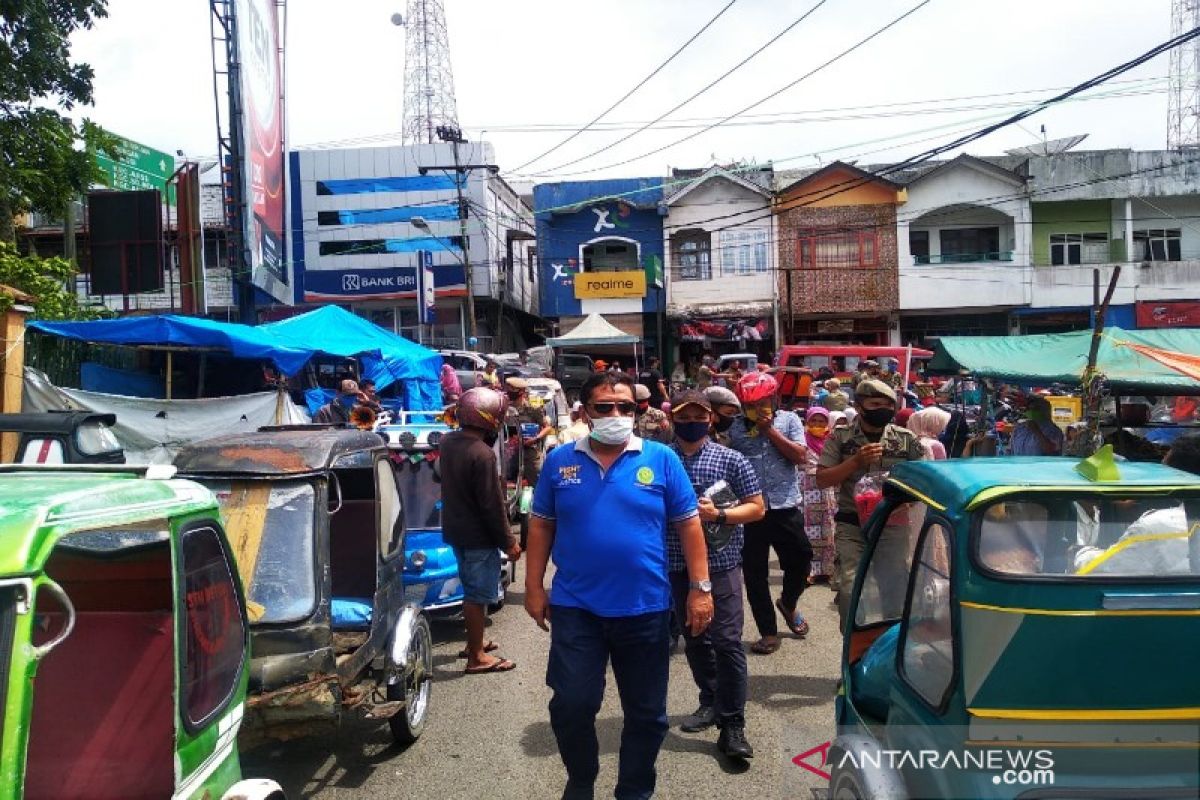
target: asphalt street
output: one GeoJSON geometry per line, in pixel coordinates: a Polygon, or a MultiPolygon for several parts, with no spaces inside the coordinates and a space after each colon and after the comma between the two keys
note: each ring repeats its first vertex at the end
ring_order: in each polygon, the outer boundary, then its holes
{"type": "MultiPolygon", "coordinates": [[[[405,750],[393,746],[386,725],[359,723],[343,725],[337,735],[262,747],[242,756],[245,776],[273,778],[283,784],[289,798],[410,798],[422,800],[559,798],[566,779],[548,720],[549,691],[544,683],[549,635],[538,629],[522,609],[523,571],[508,596],[508,605],[493,616],[488,636],[501,644],[500,654],[517,662],[517,669],[503,674],[465,676],[456,654],[462,647],[461,625],[435,623],[435,676],[429,724],[419,741],[405,750]]],[[[786,638],[780,651],[770,656],[749,655],[750,668],[747,731],[757,756],[745,764],[724,759],[715,749],[716,730],[691,735],[678,731],[679,720],[697,706],[696,691],[682,651],[672,656],[668,709],[672,727],[659,758],[658,798],[729,798],[810,798],[823,787],[820,777],[794,764],[791,759],[831,739],[840,643],[832,592],[824,585],[811,586],[800,602],[812,628],[806,640],[786,638]]],[[[596,798],[611,797],[615,784],[621,720],[619,701],[610,672],[605,702],[596,723],[602,752],[596,798]]],[[[748,607],[746,646],[756,638],[748,607]]],[[[777,595],[781,573],[771,574],[777,595]]],[[[819,754],[807,760],[819,766],[819,754]]]]}

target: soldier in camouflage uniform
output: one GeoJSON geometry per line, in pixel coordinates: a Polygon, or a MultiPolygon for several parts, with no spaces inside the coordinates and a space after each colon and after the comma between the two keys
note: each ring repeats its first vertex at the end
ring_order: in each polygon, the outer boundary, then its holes
{"type": "Polygon", "coordinates": [[[672,440],[672,433],[669,420],[664,412],[657,408],[652,408],[649,403],[651,394],[649,388],[642,384],[635,384],[635,398],[637,405],[634,433],[644,439],[656,441],[666,444],[672,440]]]}

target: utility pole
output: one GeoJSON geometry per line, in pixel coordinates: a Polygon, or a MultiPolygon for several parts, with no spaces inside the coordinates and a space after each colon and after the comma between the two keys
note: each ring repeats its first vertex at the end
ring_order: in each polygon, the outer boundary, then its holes
{"type": "Polygon", "coordinates": [[[454,173],[457,192],[459,221],[463,255],[462,259],[466,289],[466,312],[468,324],[468,339],[477,338],[473,284],[473,273],[469,250],[468,217],[468,206],[464,193],[464,186],[467,175],[474,170],[486,170],[493,173],[498,171],[498,165],[472,164],[462,165],[458,146],[466,141],[457,127],[437,126],[436,133],[440,141],[452,143],[454,165],[433,165],[419,168],[419,173],[423,175],[432,170],[439,170],[454,173]]]}

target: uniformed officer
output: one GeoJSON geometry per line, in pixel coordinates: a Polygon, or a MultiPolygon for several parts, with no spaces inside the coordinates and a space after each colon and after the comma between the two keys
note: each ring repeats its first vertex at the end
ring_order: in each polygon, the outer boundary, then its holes
{"type": "Polygon", "coordinates": [[[671,438],[670,422],[665,413],[659,409],[651,406],[650,399],[652,394],[649,388],[642,384],[636,384],[634,388],[637,406],[635,424],[635,433],[642,438],[669,444],[671,438]]]}
{"type": "MultiPolygon", "coordinates": [[[[880,380],[872,379],[861,382],[855,389],[855,402],[859,413],[847,428],[834,428],[824,443],[817,471],[818,488],[838,487],[838,509],[836,515],[835,544],[840,591],[838,603],[843,629],[849,596],[866,543],[860,527],[854,492],[856,483],[872,469],[887,471],[899,462],[922,460],[924,452],[917,437],[911,431],[891,423],[897,411],[897,396],[892,387],[880,380]]],[[[889,587],[880,586],[881,594],[887,594],[892,580],[898,581],[896,587],[904,584],[906,568],[905,560],[906,548],[899,541],[898,531],[895,563],[889,563],[887,552],[882,549],[873,560],[879,563],[878,578],[889,583],[889,587]]]]}
{"type": "MultiPolygon", "coordinates": [[[[518,429],[523,453],[523,476],[530,486],[535,486],[542,467],[544,455],[544,440],[553,431],[553,427],[543,407],[533,407],[528,400],[527,381],[518,377],[510,377],[505,380],[505,388],[510,404],[505,418],[510,427],[518,429]]],[[[515,460],[507,471],[509,480],[516,481],[515,460]]]]}

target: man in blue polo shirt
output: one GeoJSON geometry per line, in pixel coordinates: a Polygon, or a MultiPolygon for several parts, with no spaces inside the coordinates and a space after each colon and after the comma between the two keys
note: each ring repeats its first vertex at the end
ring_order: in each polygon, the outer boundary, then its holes
{"type": "Polygon", "coordinates": [[[526,610],[539,626],[552,632],[546,684],[554,691],[549,707],[551,723],[568,777],[564,798],[591,798],[600,762],[594,721],[603,701],[606,667],[610,660],[625,716],[615,798],[651,798],[656,785],[655,761],[668,727],[666,708],[670,642],[671,587],[668,577],[667,530],[674,525],[691,584],[686,599],[686,626],[697,636],[712,622],[713,608],[705,545],[693,487],[677,455],[666,446],[633,436],[635,404],[632,381],[623,374],[599,373],[588,378],[581,389],[582,414],[591,428],[589,436],[549,454],[535,492],[527,542],[526,610]],[[545,568],[552,555],[557,569],[549,597],[544,589],[545,568]]]}

